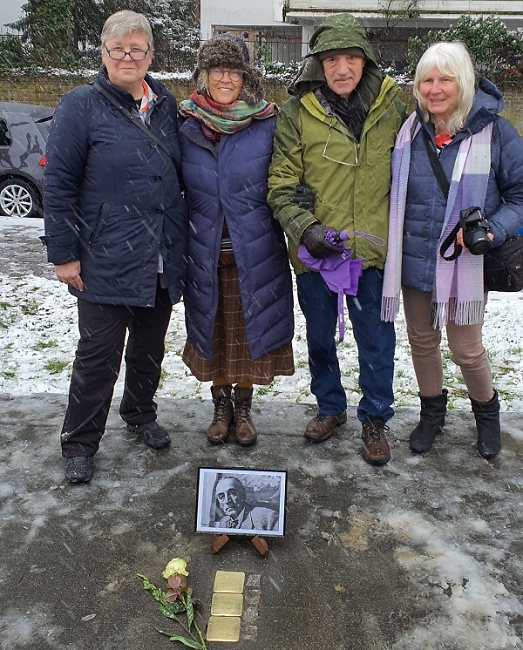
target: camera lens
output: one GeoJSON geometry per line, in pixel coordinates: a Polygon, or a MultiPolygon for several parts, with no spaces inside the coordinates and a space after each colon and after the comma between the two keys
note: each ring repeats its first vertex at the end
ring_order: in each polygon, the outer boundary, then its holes
{"type": "Polygon", "coordinates": [[[466,244],[471,253],[475,255],[482,255],[489,251],[491,247],[491,240],[482,233],[480,236],[481,238],[473,242],[471,246],[466,244]]]}
{"type": "Polygon", "coordinates": [[[463,230],[463,240],[466,247],[473,255],[484,255],[491,247],[491,241],[488,236],[489,226],[480,209],[476,207],[463,210],[460,214],[460,224],[463,230]]]}

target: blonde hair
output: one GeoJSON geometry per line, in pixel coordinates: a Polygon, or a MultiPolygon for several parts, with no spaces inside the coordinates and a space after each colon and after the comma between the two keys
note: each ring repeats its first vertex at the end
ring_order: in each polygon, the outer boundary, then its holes
{"type": "Polygon", "coordinates": [[[147,41],[149,49],[153,51],[154,45],[152,30],[149,22],[145,16],[130,10],[124,10],[112,14],[105,22],[101,34],[101,46],[109,39],[115,37],[122,37],[136,31],[143,33],[147,41]]]}
{"type": "Polygon", "coordinates": [[[441,73],[453,78],[456,82],[459,90],[458,97],[458,107],[450,117],[446,125],[446,130],[451,136],[462,128],[472,107],[475,91],[475,72],[471,58],[464,44],[458,41],[437,43],[428,48],[421,58],[417,66],[414,80],[413,93],[423,114],[425,122],[431,121],[435,124],[435,119],[424,106],[419,90],[422,81],[426,74],[435,68],[441,73]]]}

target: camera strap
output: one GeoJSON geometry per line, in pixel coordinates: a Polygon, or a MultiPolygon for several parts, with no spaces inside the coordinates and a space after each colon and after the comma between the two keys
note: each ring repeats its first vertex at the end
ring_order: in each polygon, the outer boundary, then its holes
{"type": "MultiPolygon", "coordinates": [[[[425,128],[421,127],[424,143],[426,148],[429,160],[435,176],[442,191],[446,199],[448,198],[450,187],[449,181],[446,177],[439,158],[434,147],[431,139],[425,128]]],[[[451,232],[443,242],[440,248],[440,255],[447,261],[451,261],[457,258],[462,253],[462,246],[456,243],[455,239],[460,228],[459,221],[451,232]],[[454,243],[454,250],[448,257],[445,254],[454,243]]]]}

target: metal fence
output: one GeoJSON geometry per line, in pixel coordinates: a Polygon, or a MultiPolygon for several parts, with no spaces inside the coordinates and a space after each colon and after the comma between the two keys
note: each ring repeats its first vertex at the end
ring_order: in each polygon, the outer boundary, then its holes
{"type": "MultiPolygon", "coordinates": [[[[283,37],[272,37],[260,31],[253,37],[243,39],[250,54],[251,63],[268,68],[273,67],[275,71],[291,67],[302,60],[303,56],[308,50],[308,43],[302,42],[301,33],[297,36],[290,34],[283,37]]],[[[172,42],[157,40],[152,70],[170,72],[188,72],[193,70],[196,64],[196,57],[198,48],[202,41],[192,38],[172,42]]],[[[407,39],[391,39],[375,38],[369,33],[371,43],[382,66],[386,67],[391,66],[401,69],[407,61],[407,39]]],[[[89,50],[79,51],[78,63],[81,68],[97,68],[100,61],[100,47],[96,46],[89,50]]],[[[11,33],[0,33],[0,47],[5,38],[20,35],[11,33]]]]}

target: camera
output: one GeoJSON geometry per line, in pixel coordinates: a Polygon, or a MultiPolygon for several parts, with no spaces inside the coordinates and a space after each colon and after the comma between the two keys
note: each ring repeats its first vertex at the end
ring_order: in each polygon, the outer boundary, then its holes
{"type": "Polygon", "coordinates": [[[486,253],[491,247],[491,241],[487,235],[490,231],[488,223],[479,207],[475,206],[461,211],[459,220],[460,226],[463,230],[463,240],[466,247],[473,255],[481,255],[486,253]]]}

